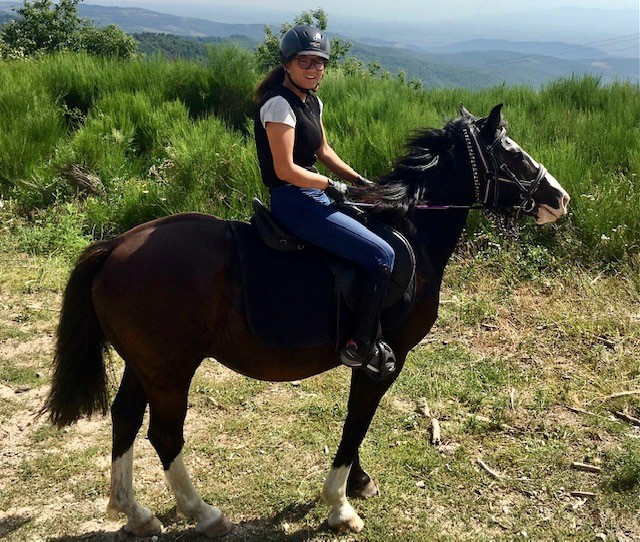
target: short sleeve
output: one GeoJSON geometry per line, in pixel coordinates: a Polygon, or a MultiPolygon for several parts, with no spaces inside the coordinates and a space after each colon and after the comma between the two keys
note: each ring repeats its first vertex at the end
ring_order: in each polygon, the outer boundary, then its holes
{"type": "Polygon", "coordinates": [[[295,128],[296,124],[296,118],[293,110],[285,98],[281,96],[275,96],[266,101],[260,109],[260,120],[264,128],[266,128],[266,122],[273,122],[285,124],[295,128]]]}

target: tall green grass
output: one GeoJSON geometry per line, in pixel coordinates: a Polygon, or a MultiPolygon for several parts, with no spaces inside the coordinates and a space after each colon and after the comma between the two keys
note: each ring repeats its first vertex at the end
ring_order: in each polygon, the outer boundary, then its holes
{"type": "MultiPolygon", "coordinates": [[[[0,197],[11,202],[11,210],[26,224],[49,214],[66,227],[79,220],[60,220],[70,203],[84,223],[79,235],[93,237],[112,235],[148,219],[175,212],[193,210],[229,217],[248,217],[251,196],[262,193],[250,123],[255,107],[251,95],[258,78],[252,56],[242,49],[228,46],[209,49],[209,64],[161,59],[119,61],[75,53],[59,54],[37,60],[0,63],[0,197]],[[63,172],[69,164],[79,164],[102,178],[105,194],[84,198],[64,177],[63,172]]],[[[571,194],[570,217],[556,227],[524,227],[525,238],[589,264],[607,265],[640,253],[640,187],[640,91],[637,85],[621,83],[603,87],[594,77],[560,79],[537,91],[527,87],[499,86],[478,91],[463,89],[414,90],[398,81],[361,74],[351,76],[336,68],[328,71],[319,93],[326,105],[324,123],[331,144],[345,160],[370,178],[389,172],[411,132],[426,126],[439,127],[456,115],[460,101],[476,115],[485,115],[496,103],[504,103],[511,136],[547,167],[571,194]]],[[[476,214],[469,222],[470,233],[488,228],[476,214]]]]}

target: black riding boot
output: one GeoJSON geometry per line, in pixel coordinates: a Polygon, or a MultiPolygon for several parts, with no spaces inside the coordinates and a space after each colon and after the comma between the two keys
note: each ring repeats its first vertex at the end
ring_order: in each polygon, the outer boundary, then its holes
{"type": "Polygon", "coordinates": [[[363,279],[353,336],[339,352],[341,362],[350,367],[363,367],[366,373],[375,380],[382,380],[395,371],[395,356],[389,346],[379,337],[380,325],[380,315],[390,279],[390,271],[388,267],[382,266],[366,273],[363,279]]]}

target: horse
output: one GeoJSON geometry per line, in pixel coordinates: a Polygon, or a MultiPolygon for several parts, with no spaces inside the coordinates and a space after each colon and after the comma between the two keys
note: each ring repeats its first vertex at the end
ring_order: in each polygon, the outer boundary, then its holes
{"type": "MultiPolygon", "coordinates": [[[[159,457],[181,513],[196,520],[196,530],[211,539],[227,533],[233,526],[220,509],[205,502],[192,484],[183,459],[183,430],[190,382],[204,358],[212,358],[232,370],[252,378],[269,381],[292,381],[316,375],[341,365],[333,345],[292,349],[267,347],[252,335],[243,310],[243,293],[237,252],[228,222],[206,214],[184,213],[157,219],[138,226],[113,239],[94,242],[83,251],[71,273],[64,294],[57,335],[52,382],[43,410],[55,426],[62,427],[95,413],[107,414],[109,404],[104,354],[110,344],[125,361],[123,377],[111,408],[113,432],[109,515],[126,514],[125,530],[137,536],[158,535],[164,527],[152,512],[136,502],[132,480],[133,445],[148,404],[150,411],[148,437],[159,457]]],[[[359,449],[382,397],[400,374],[408,353],[428,332],[436,319],[444,269],[461,235],[471,208],[481,208],[531,216],[540,224],[554,221],[566,214],[569,196],[555,178],[508,136],[500,103],[484,118],[475,117],[460,104],[460,115],[441,128],[418,131],[407,145],[407,154],[396,162],[394,169],[369,186],[355,189],[353,199],[399,228],[415,251],[416,265],[414,302],[405,318],[385,336],[396,355],[397,370],[385,381],[374,381],[361,370],[353,370],[342,437],[321,493],[329,506],[328,525],[335,529],[358,533],[364,524],[347,497],[367,498],[377,494],[379,489],[360,463],[359,449]]]]}

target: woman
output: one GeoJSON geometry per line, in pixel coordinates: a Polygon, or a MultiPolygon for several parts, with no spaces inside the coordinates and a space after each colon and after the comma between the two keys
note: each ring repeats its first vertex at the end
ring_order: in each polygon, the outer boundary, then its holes
{"type": "Polygon", "coordinates": [[[313,26],[299,25],[287,31],[280,42],[281,63],[258,85],[255,96],[259,103],[254,125],[256,145],[263,182],[270,190],[271,210],[276,219],[292,233],[308,242],[358,264],[364,270],[360,299],[353,336],[339,353],[341,362],[351,367],[363,367],[373,379],[384,378],[395,369],[395,361],[390,348],[379,337],[379,319],[395,256],[392,247],[357,221],[333,208],[327,193],[335,199],[343,199],[348,185],[319,174],[314,165],[318,159],[330,172],[344,180],[360,185],[370,183],[343,161],[327,143],[322,123],[323,104],[314,93],[318,88],[330,56],[330,45],[325,34],[313,26]]]}

